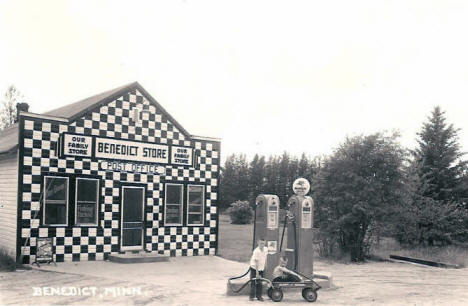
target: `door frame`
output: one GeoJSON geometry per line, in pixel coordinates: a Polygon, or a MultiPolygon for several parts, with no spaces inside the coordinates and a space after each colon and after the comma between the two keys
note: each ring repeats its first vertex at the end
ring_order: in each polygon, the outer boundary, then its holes
{"type": "Polygon", "coordinates": [[[145,217],[146,192],[146,188],[141,185],[121,185],[121,199],[120,230],[120,249],[121,251],[144,250],[145,240],[144,242],[145,234],[145,220],[144,215],[145,217]],[[142,225],[142,230],[141,245],[133,246],[122,246],[123,240],[123,227],[124,205],[124,188],[133,189],[143,189],[142,204],[142,217],[141,221],[142,225]]]}

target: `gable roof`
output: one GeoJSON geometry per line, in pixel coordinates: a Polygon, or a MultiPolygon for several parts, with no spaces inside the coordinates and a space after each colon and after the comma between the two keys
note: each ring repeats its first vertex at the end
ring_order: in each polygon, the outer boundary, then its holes
{"type": "Polygon", "coordinates": [[[165,115],[173,125],[174,125],[186,136],[190,139],[190,135],[166,110],[142,87],[138,82],[134,82],[96,95],[74,103],[67,105],[45,113],[44,115],[66,118],[71,122],[83,116],[87,112],[93,110],[98,107],[106,104],[133,90],[137,90],[147,98],[150,103],[151,103],[165,115]]]}
{"type": "Polygon", "coordinates": [[[122,91],[126,91],[126,89],[131,90],[131,86],[136,83],[131,83],[111,90],[106,91],[88,98],[64,106],[44,113],[44,115],[66,118],[71,118],[76,116],[76,115],[81,113],[89,108],[94,108],[94,106],[103,100],[118,93],[122,91]]]}
{"type": "MultiPolygon", "coordinates": [[[[66,119],[69,123],[81,117],[86,113],[93,110],[98,107],[106,104],[133,90],[137,90],[146,97],[151,104],[152,104],[164,114],[174,126],[189,139],[193,138],[155,99],[137,82],[133,82],[101,93],[93,96],[44,113],[44,117],[53,117],[66,119]]],[[[18,124],[13,125],[0,133],[0,154],[4,154],[16,150],[18,143],[18,124]]],[[[35,115],[35,117],[41,117],[41,115],[35,115]]]]}

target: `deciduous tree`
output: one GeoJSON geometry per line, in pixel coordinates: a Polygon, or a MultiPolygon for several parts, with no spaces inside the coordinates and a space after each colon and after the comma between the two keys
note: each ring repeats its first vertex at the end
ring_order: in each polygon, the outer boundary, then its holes
{"type": "Polygon", "coordinates": [[[10,85],[4,95],[2,103],[2,107],[0,113],[0,131],[8,127],[16,122],[17,113],[16,106],[17,104],[22,102],[24,98],[22,94],[19,91],[14,85],[10,85]]]}
{"type": "Polygon", "coordinates": [[[338,243],[342,251],[349,253],[352,261],[362,261],[365,255],[366,241],[372,228],[385,221],[401,198],[403,185],[403,177],[402,166],[404,158],[404,151],[397,141],[398,134],[388,136],[378,133],[367,136],[359,136],[346,139],[331,156],[326,159],[319,173],[314,181],[313,189],[317,208],[317,220],[322,232],[326,233],[328,237],[332,236],[338,243]]]}

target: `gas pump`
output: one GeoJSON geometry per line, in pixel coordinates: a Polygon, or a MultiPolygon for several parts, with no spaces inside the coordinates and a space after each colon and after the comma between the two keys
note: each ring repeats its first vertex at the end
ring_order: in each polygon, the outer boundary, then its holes
{"type": "Polygon", "coordinates": [[[249,290],[243,290],[253,281],[260,281],[268,286],[267,294],[274,302],[282,301],[284,289],[302,289],[302,297],[309,302],[314,302],[317,298],[317,291],[322,287],[312,279],[319,278],[330,280],[327,276],[313,274],[313,254],[312,250],[313,226],[313,201],[311,197],[305,196],[311,187],[306,179],[299,179],[294,182],[293,188],[296,194],[289,199],[287,213],[279,247],[279,196],[261,194],[256,199],[254,231],[254,247],[258,238],[264,238],[268,249],[268,256],[263,278],[251,279],[242,284],[232,282],[244,277],[249,273],[250,268],[242,275],[228,279],[228,295],[243,293],[247,294],[249,290]],[[273,281],[273,270],[278,265],[286,226],[288,227],[287,246],[285,254],[288,258],[288,268],[301,276],[302,280],[297,282],[289,282],[273,281]]]}
{"type": "Polygon", "coordinates": [[[260,281],[268,286],[267,295],[275,302],[281,301],[283,297],[283,289],[302,289],[302,297],[309,302],[314,302],[317,298],[317,291],[323,287],[312,279],[316,278],[326,280],[324,285],[328,288],[332,287],[332,276],[313,274],[313,209],[314,203],[312,198],[306,195],[310,189],[310,184],[305,178],[298,178],[293,184],[294,195],[288,200],[288,208],[280,241],[279,238],[279,196],[261,194],[256,199],[253,246],[259,238],[264,238],[268,249],[267,263],[263,278],[253,278],[242,284],[236,284],[232,281],[245,277],[249,273],[250,268],[242,275],[228,278],[228,295],[237,294],[249,290],[244,290],[251,281],[260,281]],[[286,228],[287,226],[287,246],[285,250],[285,256],[289,258],[287,267],[301,276],[302,280],[291,282],[272,279],[273,270],[278,265],[286,228]]]}
{"type": "Polygon", "coordinates": [[[288,257],[288,268],[296,271],[310,278],[314,277],[313,276],[313,200],[310,196],[298,195],[293,195],[288,202],[288,208],[287,247],[284,254],[288,257]]]}
{"type": "Polygon", "coordinates": [[[261,194],[256,198],[254,234],[254,246],[256,245],[256,241],[260,238],[264,238],[266,242],[266,247],[268,247],[268,253],[266,267],[264,273],[265,278],[271,279],[273,271],[279,260],[278,244],[279,234],[279,204],[280,204],[278,196],[274,195],[261,194]]]}

